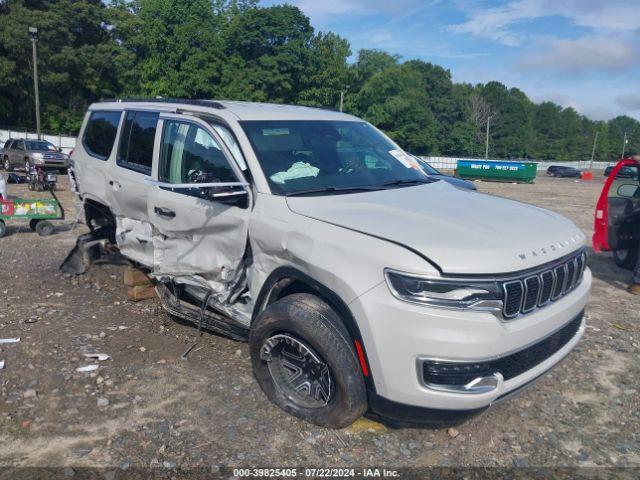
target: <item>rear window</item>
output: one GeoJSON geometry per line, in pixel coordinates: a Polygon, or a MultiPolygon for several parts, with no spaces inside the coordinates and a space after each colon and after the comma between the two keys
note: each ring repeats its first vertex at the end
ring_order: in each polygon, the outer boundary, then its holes
{"type": "Polygon", "coordinates": [[[117,163],[122,167],[150,175],[152,166],[154,140],[159,116],[159,112],[145,112],[127,111],[120,142],[117,163]]]}
{"type": "Polygon", "coordinates": [[[87,152],[94,157],[105,161],[110,155],[114,145],[118,126],[122,112],[116,111],[94,111],[91,114],[84,133],[83,144],[87,152]]]}

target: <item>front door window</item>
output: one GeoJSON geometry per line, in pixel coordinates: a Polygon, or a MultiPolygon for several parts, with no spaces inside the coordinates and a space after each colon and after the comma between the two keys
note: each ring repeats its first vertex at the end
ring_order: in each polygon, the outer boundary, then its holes
{"type": "MultiPolygon", "coordinates": [[[[159,180],[164,183],[181,184],[238,182],[238,179],[226,158],[218,141],[206,130],[192,123],[170,120],[166,120],[164,124],[159,171],[159,180]]],[[[199,194],[197,189],[189,189],[185,193],[199,194]]]]}

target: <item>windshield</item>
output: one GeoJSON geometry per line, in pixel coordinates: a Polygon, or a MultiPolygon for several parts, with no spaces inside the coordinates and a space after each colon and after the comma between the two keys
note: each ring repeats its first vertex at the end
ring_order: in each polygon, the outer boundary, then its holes
{"type": "Polygon", "coordinates": [[[422,160],[419,160],[419,162],[420,166],[425,173],[429,175],[441,175],[443,174],[428,163],[422,160]]]}
{"type": "Polygon", "coordinates": [[[57,149],[52,143],[45,141],[26,141],[26,150],[47,151],[57,151],[57,149]]]}
{"type": "Polygon", "coordinates": [[[305,192],[321,193],[327,191],[367,190],[388,188],[393,184],[408,185],[430,181],[413,157],[400,150],[387,138],[366,122],[346,121],[245,121],[241,123],[251,143],[274,194],[287,195],[305,192]]]}

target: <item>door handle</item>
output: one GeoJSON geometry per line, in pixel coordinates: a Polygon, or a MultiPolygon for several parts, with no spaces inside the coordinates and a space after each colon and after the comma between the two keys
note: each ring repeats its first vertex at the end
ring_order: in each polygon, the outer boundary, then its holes
{"type": "Polygon", "coordinates": [[[158,206],[154,207],[154,211],[157,215],[169,218],[173,218],[177,215],[176,214],[175,212],[169,209],[162,207],[156,207],[158,206]]]}

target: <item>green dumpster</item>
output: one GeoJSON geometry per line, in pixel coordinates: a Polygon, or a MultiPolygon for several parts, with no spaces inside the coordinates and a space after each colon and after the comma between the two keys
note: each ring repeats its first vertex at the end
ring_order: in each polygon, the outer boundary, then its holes
{"type": "Polygon", "coordinates": [[[534,162],[518,162],[475,160],[457,160],[457,175],[462,178],[469,179],[478,179],[494,181],[516,182],[521,183],[532,183],[536,177],[537,173],[537,164],[534,162]]]}

